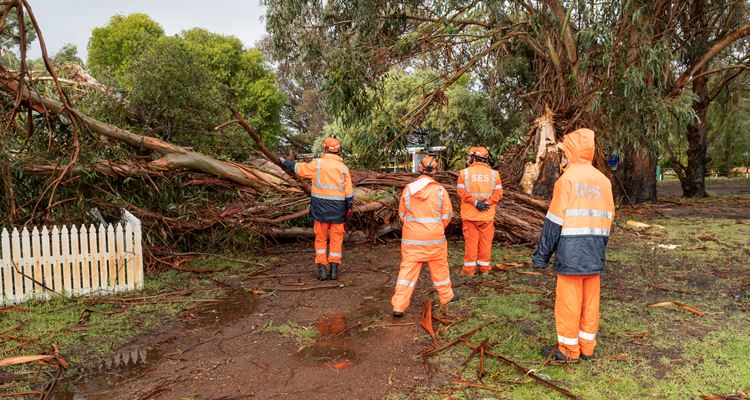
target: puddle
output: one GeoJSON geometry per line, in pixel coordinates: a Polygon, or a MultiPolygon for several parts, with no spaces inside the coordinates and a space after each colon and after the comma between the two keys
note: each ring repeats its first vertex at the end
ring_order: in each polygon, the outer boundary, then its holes
{"type": "MultiPolygon", "coordinates": [[[[123,347],[94,365],[81,371],[70,371],[68,379],[60,382],[56,391],[50,398],[54,400],[106,400],[111,398],[110,391],[123,382],[137,378],[148,371],[148,367],[164,359],[166,354],[175,349],[168,343],[173,337],[172,332],[182,329],[179,322],[175,326],[150,336],[145,334],[140,341],[123,347]]],[[[223,302],[208,304],[184,311],[180,316],[183,324],[196,324],[201,327],[216,326],[227,326],[253,313],[258,303],[257,299],[242,292],[233,292],[219,299],[223,302]]]]}
{"type": "Polygon", "coordinates": [[[341,368],[353,365],[357,363],[357,354],[344,344],[318,343],[301,349],[297,354],[301,359],[311,361],[315,364],[335,368],[341,368]]]}
{"type": "Polygon", "coordinates": [[[219,298],[220,303],[213,303],[198,307],[183,313],[183,317],[198,320],[201,327],[214,326],[226,326],[251,314],[255,311],[258,301],[256,297],[237,292],[227,297],[219,298]]]}
{"type": "Polygon", "coordinates": [[[333,335],[337,335],[342,333],[347,330],[347,321],[345,317],[341,314],[334,314],[333,316],[320,318],[317,322],[316,327],[318,331],[318,336],[323,337],[333,335]]]}

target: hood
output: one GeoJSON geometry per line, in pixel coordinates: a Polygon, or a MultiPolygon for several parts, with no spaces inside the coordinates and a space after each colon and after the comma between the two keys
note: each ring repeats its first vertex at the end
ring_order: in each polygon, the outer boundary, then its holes
{"type": "Polygon", "coordinates": [[[571,164],[582,163],[586,163],[591,164],[594,156],[595,146],[595,135],[594,131],[585,128],[576,130],[564,136],[562,146],[566,156],[571,164]]]}
{"type": "Polygon", "coordinates": [[[428,194],[426,190],[424,190],[427,186],[433,183],[437,183],[433,179],[425,175],[422,175],[415,181],[407,185],[407,189],[410,195],[422,199],[428,198],[428,194]]]}

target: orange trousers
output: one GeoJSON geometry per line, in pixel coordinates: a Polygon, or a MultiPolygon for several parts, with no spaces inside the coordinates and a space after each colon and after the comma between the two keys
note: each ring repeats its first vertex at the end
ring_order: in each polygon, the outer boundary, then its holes
{"type": "Polygon", "coordinates": [[[492,244],[494,236],[495,229],[493,220],[487,221],[474,221],[462,220],[465,245],[464,254],[464,264],[462,270],[464,274],[473,275],[476,273],[477,264],[481,272],[490,272],[492,268],[491,261],[492,244]]]}
{"type": "Polygon", "coordinates": [[[345,227],[343,223],[331,223],[314,221],[314,226],[315,240],[314,244],[315,250],[315,264],[322,264],[327,266],[329,262],[341,264],[342,258],[342,250],[345,231],[345,227]],[[330,233],[330,252],[327,251],[329,237],[330,233]]]}
{"type": "MultiPolygon", "coordinates": [[[[419,277],[422,267],[423,261],[402,261],[400,265],[400,269],[391,303],[394,312],[404,312],[409,306],[411,297],[419,277]]],[[[452,288],[450,277],[449,266],[446,253],[446,257],[427,261],[428,266],[433,283],[438,293],[440,304],[446,304],[452,300],[454,295],[452,288]]]]}
{"type": "Polygon", "coordinates": [[[581,354],[589,356],[593,354],[596,344],[596,336],[599,324],[600,286],[600,274],[584,275],[563,275],[557,274],[555,310],[555,317],[558,345],[561,352],[572,359],[578,359],[581,354]]]}

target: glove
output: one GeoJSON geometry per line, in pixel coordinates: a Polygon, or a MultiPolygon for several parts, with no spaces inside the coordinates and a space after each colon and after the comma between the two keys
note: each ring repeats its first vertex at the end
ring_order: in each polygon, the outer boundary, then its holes
{"type": "Polygon", "coordinates": [[[485,200],[478,200],[473,203],[478,210],[483,212],[489,210],[490,206],[485,200]]]}
{"type": "Polygon", "coordinates": [[[348,224],[351,218],[352,213],[352,209],[347,209],[346,215],[345,218],[346,223],[348,224]]]}
{"type": "Polygon", "coordinates": [[[538,263],[532,256],[532,266],[537,269],[546,269],[547,267],[547,263],[542,264],[538,263]]]}

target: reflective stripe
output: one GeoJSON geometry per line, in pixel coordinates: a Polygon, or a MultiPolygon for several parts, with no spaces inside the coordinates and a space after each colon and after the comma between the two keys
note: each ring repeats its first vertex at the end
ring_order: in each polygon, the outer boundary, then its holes
{"type": "Polygon", "coordinates": [[[298,173],[299,164],[297,162],[296,164],[295,162],[294,167],[293,169],[295,174],[299,174],[298,173]]]}
{"type": "Polygon", "coordinates": [[[490,262],[488,261],[482,261],[478,260],[477,263],[480,266],[489,266],[490,264],[490,262]]]}
{"type": "Polygon", "coordinates": [[[582,331],[579,330],[579,336],[581,339],[588,340],[592,341],[596,339],[596,333],[589,333],[582,331]]]}
{"type": "Polygon", "coordinates": [[[411,282],[407,280],[397,280],[396,285],[406,286],[410,287],[414,287],[416,284],[416,282],[411,282]]]}
{"type": "Polygon", "coordinates": [[[471,193],[472,196],[479,198],[487,198],[491,197],[491,194],[483,193],[471,193]]]}
{"type": "Polygon", "coordinates": [[[427,241],[429,240],[423,240],[403,239],[401,240],[402,244],[418,245],[423,246],[435,245],[439,244],[444,243],[447,241],[445,237],[441,238],[442,239],[427,241]]]}
{"type": "Polygon", "coordinates": [[[610,232],[610,229],[598,228],[562,228],[561,233],[562,236],[576,236],[587,235],[608,236],[610,232]]]}
{"type": "Polygon", "coordinates": [[[457,188],[465,188],[465,184],[457,184],[457,188]]]}
{"type": "Polygon", "coordinates": [[[326,254],[326,249],[316,249],[315,252],[317,254],[326,254]]]}
{"type": "Polygon", "coordinates": [[[562,336],[559,335],[557,336],[558,342],[568,345],[577,345],[578,343],[578,338],[569,338],[562,336]]]}
{"type": "Polygon", "coordinates": [[[321,160],[319,157],[316,161],[316,178],[313,184],[318,183],[320,182],[321,174],[321,160]]]}
{"type": "Polygon", "coordinates": [[[467,193],[471,193],[469,189],[470,185],[469,174],[468,168],[467,168],[463,170],[464,174],[464,178],[467,190],[467,193]]]}
{"type": "Polygon", "coordinates": [[[496,185],[494,186],[495,190],[499,190],[498,189],[502,190],[503,188],[502,184],[498,184],[500,185],[496,185]]]}
{"type": "Polygon", "coordinates": [[[476,266],[477,264],[477,262],[475,261],[473,262],[464,262],[464,266],[476,266]]]}
{"type": "Polygon", "coordinates": [[[337,186],[331,185],[326,185],[320,184],[316,182],[313,182],[313,187],[322,189],[341,190],[343,191],[345,187],[344,186],[344,185],[337,186]]]}
{"type": "Polygon", "coordinates": [[[444,191],[441,186],[441,188],[439,190],[438,196],[437,211],[437,215],[440,216],[442,212],[442,207],[444,191]]]}
{"type": "Polygon", "coordinates": [[[493,188],[495,188],[495,184],[496,180],[495,178],[495,174],[493,170],[490,171],[491,179],[491,183],[490,187],[493,188]]]}
{"type": "Polygon", "coordinates": [[[406,214],[404,213],[399,213],[400,218],[404,219],[406,216],[406,214]]]}
{"type": "Polygon", "coordinates": [[[452,211],[446,214],[442,214],[441,216],[441,219],[444,220],[449,219],[453,217],[454,213],[452,211]]]}
{"type": "Polygon", "coordinates": [[[405,206],[407,211],[410,211],[410,195],[407,187],[405,194],[405,206]]]}
{"type": "Polygon", "coordinates": [[[566,211],[566,216],[584,216],[613,219],[612,212],[600,210],[588,209],[570,209],[566,211]]]}
{"type": "Polygon", "coordinates": [[[424,218],[406,217],[405,222],[429,223],[438,223],[442,221],[440,218],[424,218]]]}
{"type": "Polygon", "coordinates": [[[310,196],[317,198],[329,200],[338,200],[342,201],[346,199],[345,196],[341,195],[322,195],[314,193],[310,196]]]}
{"type": "Polygon", "coordinates": [[[563,220],[562,218],[555,215],[548,211],[546,215],[546,218],[550,220],[552,222],[556,224],[561,225],[563,224],[563,220]]]}
{"type": "Polygon", "coordinates": [[[440,281],[437,282],[433,281],[434,286],[441,286],[449,284],[451,282],[450,277],[444,280],[440,281]]]}
{"type": "Polygon", "coordinates": [[[342,253],[334,252],[330,252],[329,255],[329,257],[342,257],[342,253]]]}

